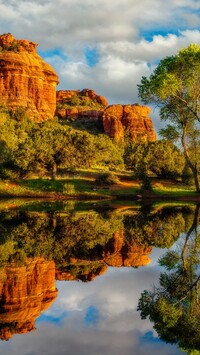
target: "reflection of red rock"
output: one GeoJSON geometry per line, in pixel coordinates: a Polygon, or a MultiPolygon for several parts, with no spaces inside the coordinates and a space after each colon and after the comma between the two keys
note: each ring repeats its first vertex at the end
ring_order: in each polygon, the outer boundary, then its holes
{"type": "Polygon", "coordinates": [[[74,264],[73,264],[69,265],[71,266],[70,270],[63,271],[61,270],[56,270],[56,280],[62,281],[65,280],[69,281],[80,280],[85,281],[83,282],[91,281],[97,276],[99,276],[103,274],[107,271],[107,265],[105,265],[102,261],[102,264],[97,266],[95,262],[91,261],[90,263],[88,260],[87,264],[83,259],[82,261],[77,259],[76,258],[76,262],[74,258],[74,264]],[[73,270],[73,265],[76,267],[76,270],[73,270]],[[78,265],[78,271],[76,263],[80,265],[78,265]]]}
{"type": "Polygon", "coordinates": [[[56,270],[56,279],[61,281],[64,280],[68,280],[69,281],[74,280],[91,281],[97,276],[104,274],[107,270],[107,266],[118,267],[136,267],[148,265],[150,262],[149,254],[152,250],[152,247],[145,246],[143,245],[139,245],[134,242],[129,244],[126,239],[124,233],[124,229],[117,231],[107,244],[100,249],[98,254],[96,249],[93,254],[91,250],[91,260],[80,259],[76,258],[70,258],[69,262],[69,266],[64,270],[56,270]]]}
{"type": "Polygon", "coordinates": [[[57,296],[57,290],[55,287],[55,265],[53,261],[46,261],[41,258],[37,259],[28,259],[26,262],[26,266],[22,266],[10,265],[0,270],[0,301],[1,305],[0,314],[0,338],[6,340],[16,333],[25,333],[35,329],[34,324],[37,317],[46,309],[50,306],[57,296]]]}
{"type": "Polygon", "coordinates": [[[103,119],[104,130],[106,134],[110,137],[114,139],[118,142],[123,141],[126,131],[130,137],[134,141],[156,141],[156,134],[154,130],[151,118],[149,116],[150,110],[147,106],[131,105],[111,105],[104,110],[103,119]]]}
{"type": "Polygon", "coordinates": [[[0,103],[5,105],[10,108],[15,109],[21,107],[25,108],[29,116],[33,118],[37,121],[45,120],[49,118],[53,118],[56,106],[56,86],[58,83],[58,76],[49,64],[48,64],[37,54],[36,49],[37,44],[26,40],[17,40],[10,34],[6,34],[1,36],[0,37],[0,45],[3,49],[0,53],[0,92],[1,94],[0,103]]]}
{"type": "Polygon", "coordinates": [[[131,267],[136,267],[148,265],[150,262],[149,254],[153,248],[133,243],[134,244],[129,244],[124,237],[124,233],[122,229],[121,231],[116,232],[113,237],[108,243],[104,250],[104,260],[107,265],[117,267],[121,267],[123,266],[128,267],[133,266],[131,267]]]}

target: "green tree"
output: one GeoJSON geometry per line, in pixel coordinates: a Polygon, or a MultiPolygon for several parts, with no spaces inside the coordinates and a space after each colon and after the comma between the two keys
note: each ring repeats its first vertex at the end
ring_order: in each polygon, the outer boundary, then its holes
{"type": "Polygon", "coordinates": [[[149,143],[150,144],[133,142],[128,140],[125,145],[124,158],[126,168],[132,170],[137,177],[143,179],[143,177],[148,177],[148,172],[150,171],[154,173],[159,177],[166,178],[176,178],[181,177],[185,164],[184,156],[182,152],[176,147],[174,143],[169,140],[163,140],[158,141],[149,143]]]}
{"type": "Polygon", "coordinates": [[[144,103],[153,103],[160,106],[160,117],[164,120],[168,120],[172,123],[161,132],[165,138],[170,138],[174,140],[180,139],[186,161],[192,172],[194,179],[196,191],[200,193],[199,172],[200,167],[199,158],[199,154],[200,136],[199,132],[200,122],[200,46],[193,44],[186,48],[181,50],[174,56],[167,57],[161,61],[149,78],[143,77],[139,86],[139,95],[142,99],[144,103]]]}
{"type": "Polygon", "coordinates": [[[180,150],[176,147],[172,141],[168,140],[160,140],[149,144],[148,149],[148,168],[159,177],[164,178],[177,178],[182,176],[183,170],[185,165],[184,160],[184,156],[180,150]]]}
{"type": "Polygon", "coordinates": [[[125,165],[128,170],[132,170],[134,174],[138,177],[145,172],[147,172],[148,168],[148,153],[147,155],[148,149],[148,144],[144,143],[133,142],[132,140],[128,139],[127,139],[125,144],[124,155],[124,161],[125,165]]]}

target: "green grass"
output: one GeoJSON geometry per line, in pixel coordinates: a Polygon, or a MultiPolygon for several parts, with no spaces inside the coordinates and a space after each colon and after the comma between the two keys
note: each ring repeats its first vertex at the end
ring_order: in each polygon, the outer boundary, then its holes
{"type": "Polygon", "coordinates": [[[159,199],[164,198],[168,199],[170,198],[175,200],[180,198],[200,200],[200,195],[195,192],[194,188],[190,188],[182,184],[171,181],[160,180],[152,181],[154,189],[150,192],[142,193],[139,184],[130,179],[130,173],[125,173],[121,174],[115,173],[115,175],[119,177],[120,182],[110,186],[102,185],[98,185],[95,179],[103,172],[97,169],[95,170],[82,170],[74,172],[63,172],[56,180],[52,180],[45,178],[38,178],[26,179],[18,181],[0,181],[0,197],[26,197],[60,199],[80,199],[82,198],[90,200],[99,199],[108,199],[135,200],[139,198],[146,199],[159,199]]]}
{"type": "Polygon", "coordinates": [[[182,186],[183,187],[179,186],[180,187],[167,187],[169,188],[162,187],[158,188],[158,187],[153,189],[154,194],[157,195],[164,195],[162,194],[169,196],[189,196],[197,196],[197,194],[194,188],[189,188],[182,186]]]}

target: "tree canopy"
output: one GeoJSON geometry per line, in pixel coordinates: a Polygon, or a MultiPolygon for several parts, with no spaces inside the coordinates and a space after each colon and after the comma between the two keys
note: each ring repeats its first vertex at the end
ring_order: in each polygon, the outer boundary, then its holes
{"type": "Polygon", "coordinates": [[[162,120],[170,121],[170,124],[161,132],[165,138],[169,138],[174,141],[179,139],[182,145],[186,161],[192,172],[195,182],[196,190],[200,193],[200,185],[199,181],[200,169],[200,134],[199,130],[200,126],[200,45],[192,44],[188,47],[183,49],[173,56],[167,57],[160,61],[157,67],[148,79],[143,77],[139,86],[139,95],[145,104],[152,103],[160,106],[160,116],[162,120]]]}

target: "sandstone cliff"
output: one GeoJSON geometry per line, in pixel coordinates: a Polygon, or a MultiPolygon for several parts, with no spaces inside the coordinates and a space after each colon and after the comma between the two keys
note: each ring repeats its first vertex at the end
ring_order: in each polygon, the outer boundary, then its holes
{"type": "Polygon", "coordinates": [[[37,317],[46,309],[50,306],[57,296],[57,290],[55,287],[55,265],[53,261],[46,261],[42,258],[36,259],[26,259],[26,266],[9,265],[4,268],[0,269],[0,339],[7,340],[17,333],[24,333],[29,332],[35,329],[34,324],[37,317]]]}
{"type": "Polygon", "coordinates": [[[142,141],[147,142],[156,140],[156,134],[154,130],[152,121],[149,116],[150,112],[149,108],[145,106],[133,105],[111,105],[105,109],[102,117],[103,121],[104,130],[107,135],[112,138],[117,142],[123,142],[126,133],[133,141],[142,141]]]}
{"type": "Polygon", "coordinates": [[[15,110],[17,108],[22,107],[26,109],[29,116],[37,121],[45,120],[53,117],[55,112],[56,104],[56,86],[58,83],[58,76],[49,64],[45,63],[41,57],[37,54],[36,49],[37,44],[26,40],[17,40],[10,34],[5,34],[0,37],[0,104],[3,104],[7,107],[15,110]]]}

